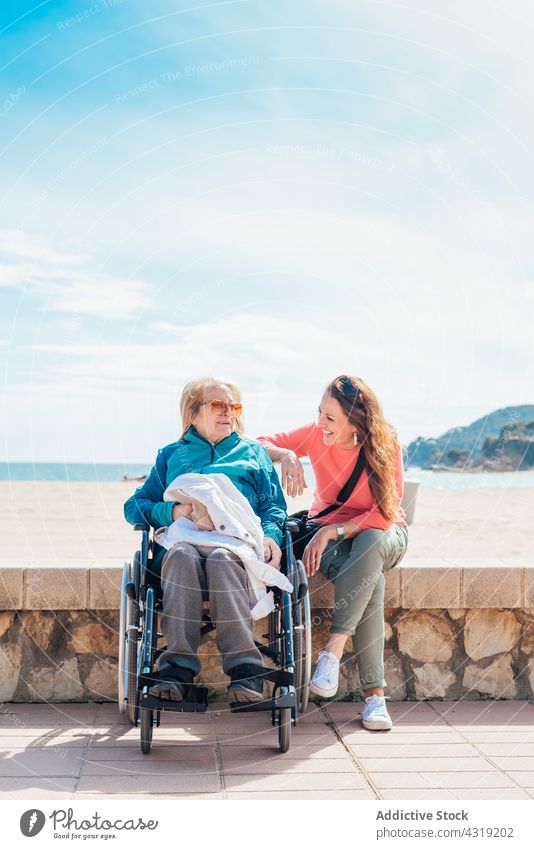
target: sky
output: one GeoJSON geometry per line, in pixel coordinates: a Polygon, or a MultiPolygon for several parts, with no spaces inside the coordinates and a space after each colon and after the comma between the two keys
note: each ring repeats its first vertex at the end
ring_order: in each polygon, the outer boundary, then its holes
{"type": "Polygon", "coordinates": [[[178,400],[185,381],[208,374],[237,383],[243,392],[245,425],[251,437],[311,422],[326,383],[341,372],[362,377],[375,391],[404,443],[419,435],[434,436],[501,407],[534,402],[534,324],[533,11],[528,3],[469,2],[346,0],[187,2],[4,0],[0,8],[0,275],[1,459],[11,461],[145,462],[180,433],[178,400]]]}

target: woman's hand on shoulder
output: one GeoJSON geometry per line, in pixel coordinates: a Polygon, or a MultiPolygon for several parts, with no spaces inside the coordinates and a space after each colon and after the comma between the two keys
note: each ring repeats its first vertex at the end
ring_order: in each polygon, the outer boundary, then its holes
{"type": "Polygon", "coordinates": [[[282,487],[290,497],[294,497],[298,495],[302,495],[303,491],[307,486],[304,475],[304,470],[301,461],[293,451],[287,450],[281,461],[281,483],[282,487]]]}
{"type": "Polygon", "coordinates": [[[264,539],[264,558],[265,562],[277,569],[280,568],[282,552],[275,540],[267,536],[264,539]]]}

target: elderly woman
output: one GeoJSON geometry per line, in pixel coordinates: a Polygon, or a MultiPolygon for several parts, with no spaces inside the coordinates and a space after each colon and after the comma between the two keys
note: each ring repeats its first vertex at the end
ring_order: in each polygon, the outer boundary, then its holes
{"type": "MultiPolygon", "coordinates": [[[[125,519],[132,524],[142,521],[157,529],[169,525],[181,515],[194,518],[192,505],[163,502],[164,490],[178,476],[187,472],[225,474],[245,497],[260,520],[264,535],[264,560],[277,568],[280,564],[282,532],[287,517],[285,499],[272,463],[263,447],[256,442],[243,437],[241,393],[233,383],[203,377],[184,386],[180,404],[183,432],[179,440],[161,449],[146,481],[124,504],[125,519]]],[[[262,658],[254,641],[246,572],[241,561],[227,548],[214,548],[205,557],[192,544],[179,543],[159,556],[155,569],[161,564],[161,579],[163,594],[163,612],[161,624],[167,647],[160,657],[158,672],[160,679],[149,691],[162,699],[181,700],[185,697],[185,687],[201,669],[197,653],[200,642],[203,600],[209,597],[211,617],[215,623],[217,643],[223,659],[223,671],[231,677],[228,693],[230,702],[251,702],[263,699],[262,658]]]]}
{"type": "Polygon", "coordinates": [[[259,438],[273,461],[282,463],[282,484],[290,496],[301,494],[305,485],[303,468],[298,457],[309,456],[316,480],[316,488],[308,520],[309,539],[302,558],[309,576],[320,570],[335,583],[335,606],[329,640],[320,655],[310,688],[317,696],[332,697],[337,693],[340,660],[348,637],[352,636],[365,700],[362,712],[362,725],[371,730],[389,729],[393,725],[384,700],[384,572],[398,564],[407,549],[407,529],[401,502],[403,487],[402,452],[394,429],[385,419],[376,396],[362,379],[342,374],[328,385],[320,401],[317,421],[292,431],[259,438]],[[360,460],[361,472],[353,490],[341,505],[337,499],[360,460]]]}

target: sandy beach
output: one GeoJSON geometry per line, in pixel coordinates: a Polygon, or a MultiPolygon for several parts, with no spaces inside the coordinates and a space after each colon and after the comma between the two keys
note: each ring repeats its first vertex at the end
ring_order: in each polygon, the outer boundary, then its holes
{"type": "MultiPolygon", "coordinates": [[[[75,565],[77,560],[96,560],[129,558],[137,541],[132,529],[123,519],[122,504],[135,489],[136,483],[81,483],[41,482],[0,482],[2,552],[0,559],[5,563],[56,563],[75,565]]],[[[420,489],[416,506],[415,520],[410,529],[409,551],[405,562],[459,561],[487,565],[496,560],[519,565],[534,565],[534,535],[532,531],[532,518],[534,514],[534,489],[477,489],[460,491],[420,489]]],[[[312,496],[307,492],[300,498],[290,500],[289,512],[307,507],[312,496]]]]}

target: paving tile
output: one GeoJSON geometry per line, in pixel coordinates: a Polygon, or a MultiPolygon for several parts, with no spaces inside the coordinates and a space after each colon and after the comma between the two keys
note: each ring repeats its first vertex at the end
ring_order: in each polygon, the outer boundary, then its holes
{"type": "Polygon", "coordinates": [[[384,800],[429,800],[433,799],[452,800],[456,798],[451,790],[442,788],[438,789],[410,788],[412,789],[385,789],[383,788],[379,790],[380,798],[384,800]]]}
{"type": "Polygon", "coordinates": [[[534,757],[530,756],[523,756],[519,749],[516,755],[510,753],[506,756],[492,756],[491,761],[500,769],[506,772],[513,771],[518,771],[525,772],[534,771],[534,757]]]}
{"type": "MultiPolygon", "coordinates": [[[[129,757],[140,750],[140,734],[138,730],[132,736],[116,738],[105,735],[100,738],[93,738],[88,752],[97,756],[100,750],[112,749],[120,756],[129,757]]],[[[203,738],[198,738],[187,735],[174,735],[170,736],[160,735],[153,737],[152,752],[164,749],[203,749],[208,748],[213,750],[216,741],[203,738]]]]}
{"type": "Polygon", "coordinates": [[[461,734],[467,739],[471,739],[471,735],[489,735],[489,740],[493,739],[493,734],[498,734],[513,729],[524,736],[526,740],[531,738],[532,722],[527,723],[523,720],[512,723],[505,724],[500,722],[488,723],[482,721],[469,723],[459,721],[454,723],[453,728],[461,734]]]}
{"type": "Polygon", "coordinates": [[[369,777],[378,789],[399,789],[424,788],[428,789],[453,788],[479,789],[490,788],[515,787],[514,783],[507,777],[495,770],[488,772],[473,772],[465,770],[460,772],[397,772],[393,771],[387,772],[370,772],[369,777]]]}
{"type": "Polygon", "coordinates": [[[210,764],[215,769],[215,752],[213,746],[202,746],[189,744],[181,746],[152,746],[149,758],[141,752],[141,747],[135,749],[131,747],[126,750],[119,751],[113,746],[90,749],[86,758],[86,764],[102,764],[112,769],[114,764],[131,770],[138,769],[140,764],[143,770],[148,762],[156,764],[174,764],[177,768],[181,764],[199,763],[200,768],[210,764]]]}
{"type": "Polygon", "coordinates": [[[512,780],[522,787],[528,789],[534,789],[534,771],[510,770],[508,774],[512,780]]]}
{"type": "Polygon", "coordinates": [[[120,793],[131,794],[141,793],[150,794],[159,796],[163,793],[194,793],[217,792],[221,790],[218,776],[213,771],[200,774],[165,774],[159,775],[151,773],[146,774],[114,775],[95,775],[83,774],[79,780],[76,791],[106,794],[120,793]]]}
{"type": "Polygon", "coordinates": [[[277,774],[266,776],[253,776],[225,775],[225,784],[228,792],[241,790],[243,792],[253,791],[258,792],[265,791],[282,792],[286,791],[303,792],[310,790],[343,790],[368,789],[369,785],[360,774],[354,772],[350,774],[344,773],[333,773],[326,776],[316,773],[304,774],[277,774]]]}
{"type": "Polygon", "coordinates": [[[0,778],[0,799],[4,800],[13,799],[69,799],[74,791],[77,779],[68,777],[52,778],[48,781],[44,778],[10,777],[8,778],[0,778]]]}
{"type": "Polygon", "coordinates": [[[122,799],[147,799],[154,800],[155,798],[163,800],[179,799],[184,800],[222,801],[226,798],[223,792],[189,793],[166,793],[162,792],[154,793],[144,793],[140,792],[127,794],[119,791],[114,793],[80,792],[75,793],[72,797],[73,801],[79,800],[96,801],[122,799]]]}
{"type": "MultiPolygon", "coordinates": [[[[418,733],[414,730],[414,726],[407,726],[403,729],[399,724],[389,731],[372,731],[362,728],[345,732],[342,732],[343,744],[350,746],[364,742],[369,745],[375,745],[375,741],[381,740],[383,745],[397,743],[401,746],[405,736],[410,739],[418,738],[419,742],[432,732],[427,728],[421,725],[421,729],[418,733]]],[[[380,744],[376,743],[377,747],[380,744]]]]}
{"type": "Polygon", "coordinates": [[[160,759],[145,756],[145,762],[133,761],[122,759],[118,761],[97,761],[87,762],[83,769],[82,777],[92,776],[115,777],[127,780],[134,776],[138,777],[147,776],[167,776],[217,774],[217,766],[213,752],[210,756],[202,756],[191,758],[182,757],[174,760],[160,759]]]}
{"type": "Polygon", "coordinates": [[[534,722],[534,706],[531,702],[511,700],[505,701],[464,701],[455,702],[432,702],[432,708],[450,722],[458,720],[482,720],[487,722],[494,719],[500,722],[517,721],[534,722]]]}
{"type": "Polygon", "coordinates": [[[351,733],[351,740],[357,739],[349,744],[347,736],[343,735],[344,742],[352,747],[363,745],[373,747],[376,752],[378,747],[380,752],[383,748],[393,746],[401,751],[405,746],[431,745],[456,745],[465,743],[463,736],[452,729],[443,731],[431,729],[422,733],[407,729],[401,733],[397,733],[397,726],[388,733],[380,733],[370,732],[362,728],[360,733],[351,733]]]}
{"type": "MultiPolygon", "coordinates": [[[[164,726],[162,725],[158,728],[154,726],[154,742],[161,739],[190,740],[195,740],[206,744],[213,743],[215,739],[215,734],[212,728],[185,728],[164,726]]],[[[136,739],[140,740],[140,729],[131,727],[122,727],[114,726],[108,727],[104,725],[93,727],[94,737],[103,738],[107,737],[113,739],[136,739]]]]}
{"type": "Polygon", "coordinates": [[[380,745],[379,751],[373,742],[365,743],[350,744],[350,750],[359,758],[374,758],[378,756],[388,758],[397,758],[401,761],[408,759],[417,761],[423,758],[439,758],[480,757],[480,752],[468,743],[451,743],[435,744],[422,742],[404,745],[397,743],[393,745],[380,745]]]}
{"type": "Polygon", "coordinates": [[[518,735],[515,741],[511,742],[474,742],[473,744],[484,754],[493,759],[496,757],[529,757],[534,759],[534,737],[532,742],[524,742],[523,735],[518,735]]]}
{"type": "MultiPolygon", "coordinates": [[[[345,759],[349,758],[347,751],[341,744],[337,743],[330,745],[309,745],[301,746],[293,741],[288,753],[283,754],[278,751],[267,751],[265,746],[234,746],[228,743],[220,743],[220,750],[223,763],[227,760],[252,762],[269,757],[278,757],[282,762],[286,759],[292,760],[298,758],[319,761],[331,759],[345,759]]],[[[316,768],[320,769],[320,763],[316,768]]]]}
{"type": "Polygon", "coordinates": [[[0,747],[3,752],[15,750],[30,749],[49,749],[53,750],[76,749],[84,749],[88,747],[91,737],[89,734],[85,736],[77,736],[48,734],[44,735],[39,734],[35,737],[29,736],[10,736],[6,735],[0,736],[0,747]]]}
{"type": "Polygon", "coordinates": [[[33,727],[25,727],[21,726],[16,728],[16,735],[13,735],[8,729],[0,730],[0,748],[3,748],[5,744],[16,737],[24,737],[30,743],[34,740],[42,739],[45,736],[49,736],[55,734],[59,736],[67,736],[64,732],[68,732],[68,736],[72,739],[84,739],[92,734],[92,730],[91,725],[77,726],[66,728],[60,728],[57,724],[39,725],[34,724],[33,727]]]}
{"type": "MultiPolygon", "coordinates": [[[[231,743],[246,746],[250,745],[255,746],[259,745],[278,748],[278,740],[277,731],[274,727],[269,729],[249,734],[238,735],[234,732],[232,733],[218,734],[217,736],[220,743],[231,743]]],[[[292,745],[299,745],[305,743],[311,745],[320,742],[325,745],[331,744],[336,738],[330,729],[325,729],[322,733],[304,734],[300,733],[300,729],[295,729],[292,735],[292,745]]]]}
{"type": "Polygon", "coordinates": [[[510,743],[513,747],[520,744],[524,744],[528,746],[534,743],[534,730],[529,732],[522,727],[518,727],[514,730],[499,730],[498,728],[484,729],[480,730],[477,724],[462,732],[463,736],[478,746],[482,743],[487,744],[506,744],[510,743]]]}
{"type": "Polygon", "coordinates": [[[432,799],[453,800],[517,800],[530,798],[525,791],[514,788],[493,788],[477,789],[445,788],[429,789],[381,789],[380,795],[383,800],[428,800],[432,799]]]}
{"type": "Polygon", "coordinates": [[[294,775],[298,774],[305,775],[312,773],[324,776],[323,784],[328,786],[331,774],[340,773],[352,773],[357,770],[354,764],[348,757],[346,760],[334,759],[324,761],[316,760],[278,758],[274,757],[261,759],[254,761],[245,761],[241,760],[235,761],[223,759],[223,769],[225,777],[233,775],[294,775]]]}
{"type": "MultiPolygon", "coordinates": [[[[153,746],[150,753],[150,761],[155,763],[170,762],[176,764],[196,762],[200,765],[204,765],[209,762],[214,764],[214,747],[195,744],[186,744],[184,745],[165,745],[153,746]]],[[[146,765],[148,758],[141,751],[140,744],[136,747],[131,745],[127,747],[107,746],[91,747],[86,758],[86,764],[109,763],[115,762],[120,765],[128,764],[133,768],[134,764],[146,765]]]]}
{"type": "MultiPolygon", "coordinates": [[[[388,702],[388,709],[391,715],[397,721],[402,718],[407,717],[411,719],[422,719],[432,721],[436,716],[430,705],[424,702],[388,702]]],[[[363,702],[329,702],[324,705],[326,713],[334,718],[343,718],[348,719],[357,717],[363,706],[363,702]]]]}
{"type": "Polygon", "coordinates": [[[359,789],[361,790],[330,790],[320,791],[278,792],[273,791],[255,792],[227,792],[227,800],[269,801],[270,800],[321,800],[325,801],[334,800],[374,800],[376,797],[371,790],[359,789]]]}
{"type": "Polygon", "coordinates": [[[83,749],[60,749],[56,750],[39,748],[30,748],[2,753],[0,760],[0,777],[7,777],[58,776],[71,776],[78,773],[82,764],[83,749]]]}
{"type": "MultiPolygon", "coordinates": [[[[89,718],[94,719],[98,710],[98,705],[86,703],[60,703],[56,704],[48,703],[8,703],[2,705],[2,709],[0,712],[0,719],[5,717],[18,716],[38,722],[46,721],[52,718],[55,720],[78,722],[82,719],[85,721],[89,718]]],[[[119,717],[118,710],[116,714],[119,717]]]]}
{"type": "Polygon", "coordinates": [[[368,773],[386,772],[390,773],[397,771],[405,773],[408,769],[412,773],[433,772],[458,772],[467,771],[494,772],[494,767],[483,758],[476,755],[472,757],[412,757],[408,759],[403,757],[396,760],[390,757],[357,758],[368,773]]]}
{"type": "Polygon", "coordinates": [[[482,799],[507,800],[527,800],[531,798],[526,790],[519,788],[467,788],[465,789],[457,788],[450,791],[454,794],[456,799],[463,800],[478,800],[482,799]]]}

